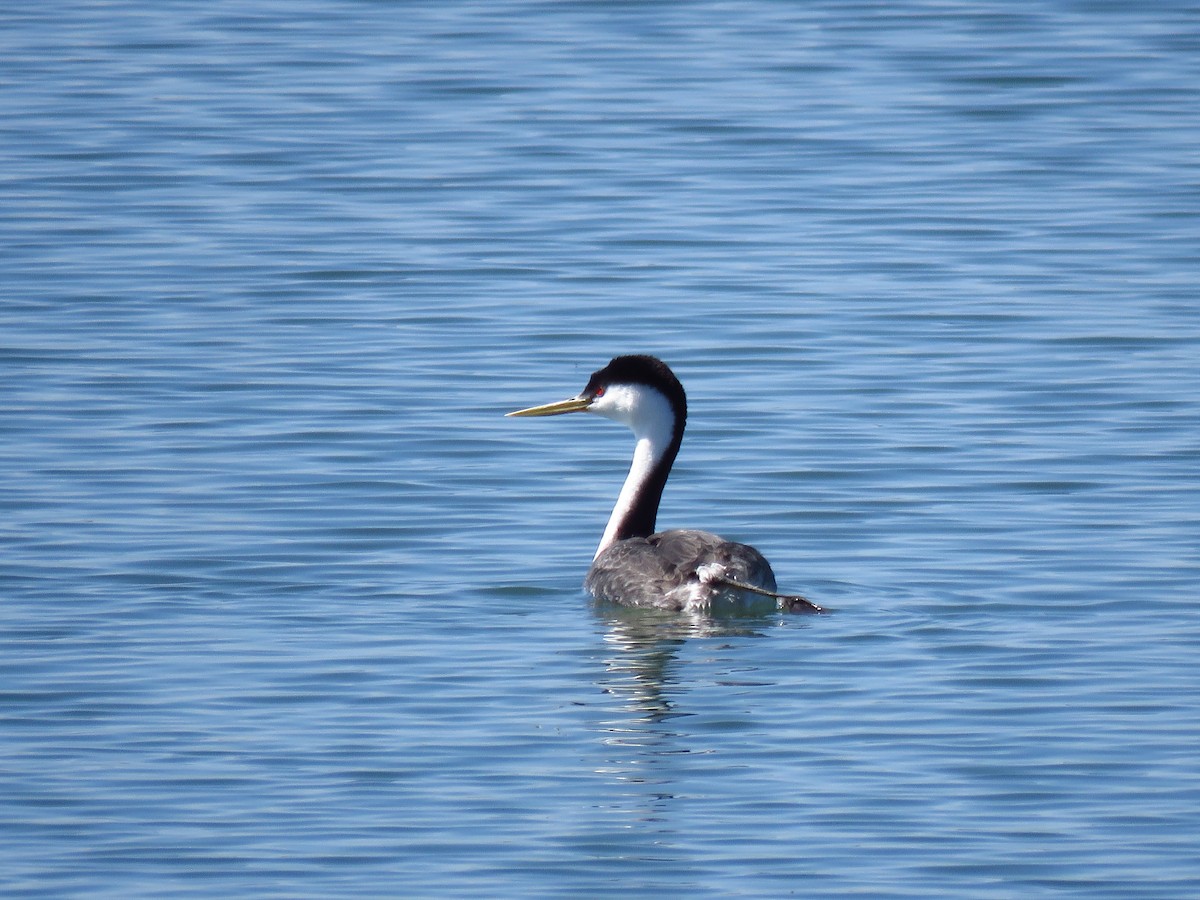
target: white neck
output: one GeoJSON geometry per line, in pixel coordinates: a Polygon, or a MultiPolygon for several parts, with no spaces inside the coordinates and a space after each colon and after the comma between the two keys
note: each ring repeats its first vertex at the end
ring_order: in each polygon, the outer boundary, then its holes
{"type": "Polygon", "coordinates": [[[613,387],[590,407],[588,411],[624,423],[633,430],[637,441],[629,471],[617,500],[594,558],[606,550],[614,543],[624,521],[630,514],[644,485],[670,446],[674,435],[675,417],[668,400],[658,391],[638,386],[622,386],[613,387]]]}
{"type": "Polygon", "coordinates": [[[637,441],[630,469],[609,519],[604,533],[595,554],[594,559],[614,543],[621,524],[629,513],[640,488],[647,478],[665,448],[665,444],[657,447],[651,438],[642,438],[637,441]]]}

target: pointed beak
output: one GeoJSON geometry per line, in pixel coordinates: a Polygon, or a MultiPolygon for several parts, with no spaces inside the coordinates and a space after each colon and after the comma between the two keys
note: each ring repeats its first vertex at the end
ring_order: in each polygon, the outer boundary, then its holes
{"type": "Polygon", "coordinates": [[[584,397],[577,397],[506,413],[507,417],[531,417],[552,416],[575,412],[585,411],[593,403],[592,399],[584,397]]]}

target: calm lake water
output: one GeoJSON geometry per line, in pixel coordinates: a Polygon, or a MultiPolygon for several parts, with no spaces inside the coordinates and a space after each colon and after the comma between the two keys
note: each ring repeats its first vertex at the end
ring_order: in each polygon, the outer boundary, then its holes
{"type": "Polygon", "coordinates": [[[728,896],[1187,897],[1200,888],[1200,4],[1075,2],[326,3],[10,3],[0,14],[0,887],[7,897],[547,897],[728,896]],[[504,420],[504,411],[573,395],[595,368],[620,352],[655,352],[674,366],[690,392],[692,421],[659,523],[708,528],[759,546],[788,590],[805,592],[835,614],[685,621],[592,607],[580,585],[628,461],[629,434],[602,419],[504,420]]]}

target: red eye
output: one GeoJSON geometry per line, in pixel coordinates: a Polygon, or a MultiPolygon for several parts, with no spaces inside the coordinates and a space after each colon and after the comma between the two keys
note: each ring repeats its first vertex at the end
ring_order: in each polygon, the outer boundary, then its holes
{"type": "Polygon", "coordinates": [[[606,389],[604,386],[597,388],[593,397],[598,398],[604,396],[606,389]]]}

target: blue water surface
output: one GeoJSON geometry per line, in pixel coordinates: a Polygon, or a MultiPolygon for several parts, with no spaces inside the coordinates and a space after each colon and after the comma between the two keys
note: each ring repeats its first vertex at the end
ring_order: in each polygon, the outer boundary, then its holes
{"type": "Polygon", "coordinates": [[[0,14],[0,887],[10,897],[1180,897],[1200,895],[1200,14],[1196,2],[600,3],[126,2],[10,4],[0,14]],[[573,395],[613,354],[660,354],[688,386],[692,418],[659,523],[708,528],[758,546],[785,587],[835,609],[830,616],[685,619],[593,607],[580,587],[631,451],[623,429],[588,417],[512,421],[504,411],[573,395]]]}

